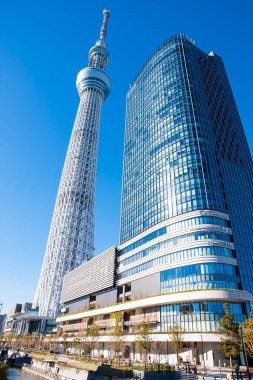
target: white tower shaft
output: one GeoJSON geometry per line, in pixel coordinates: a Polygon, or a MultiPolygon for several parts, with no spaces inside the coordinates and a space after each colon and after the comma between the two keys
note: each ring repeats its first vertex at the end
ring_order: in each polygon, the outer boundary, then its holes
{"type": "Polygon", "coordinates": [[[55,316],[59,308],[63,276],[68,272],[93,256],[94,252],[94,214],[95,192],[100,116],[102,103],[109,93],[110,89],[110,79],[103,69],[109,60],[104,39],[109,14],[109,10],[104,10],[104,17],[100,37],[95,46],[89,52],[89,66],[79,73],[77,79],[77,86],[80,97],[80,102],[70,141],[64,166],[60,183],[50,230],[43,263],[33,305],[34,307],[39,306],[39,314],[45,316],[55,316]]]}

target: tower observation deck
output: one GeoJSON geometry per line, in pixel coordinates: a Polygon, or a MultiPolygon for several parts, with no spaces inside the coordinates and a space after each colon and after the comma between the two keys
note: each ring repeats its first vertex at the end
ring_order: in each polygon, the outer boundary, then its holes
{"type": "Polygon", "coordinates": [[[88,66],[79,72],[76,83],[80,99],[79,105],[69,145],[61,178],[51,225],[43,263],[34,300],[33,307],[39,306],[39,314],[45,316],[56,316],[59,307],[63,276],[68,272],[94,256],[94,207],[97,163],[100,117],[102,103],[110,93],[111,81],[104,69],[108,61],[108,53],[105,40],[109,12],[106,8],[103,12],[103,21],[99,38],[89,52],[88,58],[89,62],[88,66]]]}

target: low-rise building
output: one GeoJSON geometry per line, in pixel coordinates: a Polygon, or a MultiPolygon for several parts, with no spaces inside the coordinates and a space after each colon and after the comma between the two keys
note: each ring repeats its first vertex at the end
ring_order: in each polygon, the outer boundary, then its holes
{"type": "Polygon", "coordinates": [[[21,315],[24,314],[26,309],[32,307],[32,303],[27,302],[23,304],[19,303],[17,303],[11,306],[8,311],[7,315],[6,322],[4,330],[4,333],[7,334],[13,333],[13,325],[16,318],[21,315]]]}
{"type": "Polygon", "coordinates": [[[118,276],[122,255],[121,248],[112,247],[64,276],[62,296],[62,314],[56,319],[60,324],[58,334],[68,340],[74,340],[76,336],[84,336],[87,329],[95,325],[99,327],[98,347],[96,353],[108,357],[113,356],[112,342],[115,337],[115,326],[121,326],[124,341],[128,351],[133,359],[139,360],[141,356],[137,348],[136,342],[140,325],[148,325],[150,336],[155,345],[150,355],[150,361],[157,360],[157,350],[159,351],[160,359],[165,362],[175,363],[176,359],[170,343],[171,337],[169,333],[172,326],[176,323],[181,326],[184,332],[184,346],[180,355],[183,360],[195,363],[204,363],[209,366],[218,365],[222,355],[218,349],[218,344],[220,340],[219,325],[219,319],[224,315],[223,304],[227,303],[237,322],[242,322],[246,316],[246,309],[252,299],[251,294],[243,290],[219,289],[197,289],[189,291],[185,290],[163,293],[160,289],[162,272],[158,271],[149,275],[141,274],[138,279],[122,284],[118,276]]]}
{"type": "Polygon", "coordinates": [[[1,335],[3,334],[6,321],[6,319],[7,315],[5,314],[0,314],[0,335],[1,335]]]}
{"type": "Polygon", "coordinates": [[[8,312],[5,326],[4,331],[5,334],[22,335],[32,334],[33,335],[48,334],[52,334],[56,326],[55,318],[45,317],[38,316],[39,308],[33,309],[32,307],[32,303],[27,302],[23,304],[16,304],[11,307],[8,312]]]}

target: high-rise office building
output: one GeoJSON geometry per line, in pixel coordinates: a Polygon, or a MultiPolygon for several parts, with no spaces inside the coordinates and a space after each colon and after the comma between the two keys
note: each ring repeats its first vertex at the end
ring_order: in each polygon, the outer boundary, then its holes
{"type": "Polygon", "coordinates": [[[240,291],[242,298],[253,290],[253,205],[252,201],[253,173],[252,159],[222,59],[214,53],[207,54],[198,48],[193,41],[182,35],[177,35],[160,46],[146,63],[130,87],[127,97],[120,240],[119,285],[128,285],[136,281],[146,281],[147,287],[159,289],[162,294],[180,292],[181,303],[161,306],[162,329],[166,329],[181,318],[186,331],[211,331],[216,325],[218,311],[224,301],[236,305],[237,320],[241,321],[246,312],[245,303],[235,301],[233,290],[240,291]],[[195,303],[197,293],[188,290],[204,290],[202,302],[195,303]],[[227,289],[226,295],[222,293],[213,301],[213,289],[227,289]],[[198,322],[196,315],[206,312],[206,320],[198,322]]]}
{"type": "Polygon", "coordinates": [[[105,40],[109,12],[106,8],[103,12],[103,21],[99,39],[89,52],[89,65],[78,73],[76,84],[80,98],[80,102],[70,141],[59,188],[41,272],[34,300],[34,307],[39,306],[39,315],[55,316],[59,305],[63,275],[93,256],[94,250],[94,204],[99,131],[101,107],[104,100],[109,94],[111,85],[110,79],[104,70],[108,60],[108,53],[105,40]]]}
{"type": "MultiPolygon", "coordinates": [[[[242,323],[249,312],[252,299],[253,276],[252,195],[253,175],[252,160],[222,59],[214,53],[207,54],[196,47],[193,41],[180,34],[163,43],[146,63],[130,87],[127,100],[121,218],[120,245],[117,249],[111,248],[65,276],[63,286],[64,313],[56,321],[60,323],[59,334],[77,334],[86,330],[90,321],[100,329],[99,339],[102,343],[104,357],[111,356],[109,342],[119,312],[131,358],[140,360],[141,356],[135,343],[139,324],[148,324],[152,340],[163,344],[161,359],[165,362],[176,364],[176,358],[170,344],[168,332],[175,323],[181,326],[185,344],[180,353],[184,361],[210,366],[228,362],[219,349],[221,335],[219,321],[224,314],[224,303],[228,304],[238,323],[242,323]]],[[[156,360],[156,352],[152,351],[150,360],[156,360]]]]}

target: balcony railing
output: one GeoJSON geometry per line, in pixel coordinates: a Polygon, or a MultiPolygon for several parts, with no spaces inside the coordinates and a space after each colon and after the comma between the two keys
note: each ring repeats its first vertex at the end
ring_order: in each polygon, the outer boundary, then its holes
{"type": "Polygon", "coordinates": [[[100,320],[94,321],[94,324],[101,328],[106,328],[113,327],[117,324],[116,323],[115,319],[109,319],[105,320],[100,320]]]}
{"type": "Polygon", "coordinates": [[[61,328],[64,332],[73,331],[78,331],[85,330],[87,327],[88,323],[86,322],[81,322],[83,323],[69,324],[59,326],[61,327],[61,328]]]}
{"type": "Polygon", "coordinates": [[[132,316],[130,316],[130,324],[149,323],[156,323],[160,322],[160,313],[158,312],[152,312],[154,313],[144,314],[140,314],[132,316]]]}

